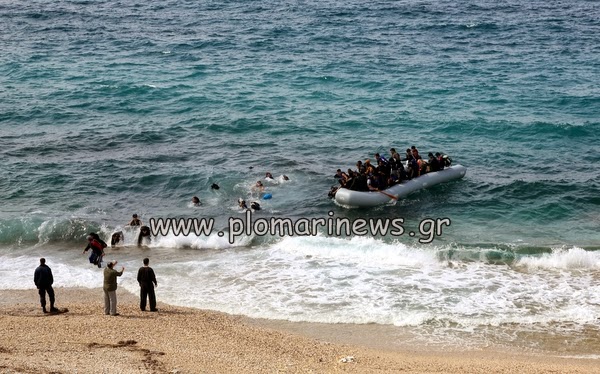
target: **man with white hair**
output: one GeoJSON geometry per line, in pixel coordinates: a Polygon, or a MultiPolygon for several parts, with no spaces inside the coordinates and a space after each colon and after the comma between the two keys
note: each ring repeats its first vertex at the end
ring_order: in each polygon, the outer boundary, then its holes
{"type": "Polygon", "coordinates": [[[104,311],[106,315],[116,316],[120,314],[117,311],[117,298],[116,294],[117,284],[117,277],[122,275],[124,271],[124,266],[119,273],[113,268],[117,263],[117,261],[110,261],[104,271],[104,283],[103,287],[104,293],[104,299],[105,303],[104,307],[104,311]]]}

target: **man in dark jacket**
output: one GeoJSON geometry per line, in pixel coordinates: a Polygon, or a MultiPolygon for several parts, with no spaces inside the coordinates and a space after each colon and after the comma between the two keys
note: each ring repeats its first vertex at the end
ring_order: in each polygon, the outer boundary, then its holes
{"type": "Polygon", "coordinates": [[[36,269],[34,273],[34,282],[39,291],[40,298],[40,302],[44,313],[48,313],[46,306],[46,292],[48,293],[50,302],[50,312],[58,312],[59,310],[54,306],[55,300],[55,296],[54,291],[52,287],[53,281],[53,277],[51,269],[45,264],[45,258],[40,258],[40,265],[36,269]]]}
{"type": "Polygon", "coordinates": [[[159,310],[156,307],[156,299],[155,295],[154,288],[157,284],[155,274],[153,270],[149,265],[149,259],[144,257],[143,262],[144,266],[140,268],[138,272],[137,279],[141,289],[140,294],[140,309],[145,312],[147,298],[149,298],[150,307],[150,311],[155,312],[159,310]]]}

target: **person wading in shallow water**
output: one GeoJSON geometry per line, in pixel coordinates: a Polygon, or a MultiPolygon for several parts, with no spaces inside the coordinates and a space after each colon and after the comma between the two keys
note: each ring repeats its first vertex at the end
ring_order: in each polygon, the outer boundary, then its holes
{"type": "Polygon", "coordinates": [[[143,224],[141,220],[139,219],[137,214],[133,214],[132,217],[131,221],[127,224],[130,226],[142,226],[143,224]]]}
{"type": "Polygon", "coordinates": [[[138,246],[141,246],[144,239],[145,237],[149,242],[151,239],[151,235],[150,228],[147,226],[143,226],[140,228],[140,232],[138,236],[138,240],[137,242],[138,246]]]}
{"type": "Polygon", "coordinates": [[[95,233],[92,232],[87,236],[88,244],[82,253],[86,253],[89,249],[93,250],[89,257],[89,261],[100,268],[104,254],[104,249],[108,245],[95,233]]]}

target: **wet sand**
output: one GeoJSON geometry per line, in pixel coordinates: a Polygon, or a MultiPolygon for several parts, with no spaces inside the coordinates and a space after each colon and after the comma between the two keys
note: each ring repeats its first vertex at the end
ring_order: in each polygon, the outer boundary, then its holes
{"type": "Polygon", "coordinates": [[[324,325],[257,320],[216,312],[171,306],[158,302],[159,313],[140,312],[138,297],[122,289],[117,290],[119,316],[104,316],[103,311],[103,294],[101,289],[56,288],[57,306],[70,311],[60,314],[42,314],[36,290],[0,290],[0,373],[278,373],[335,373],[339,372],[370,373],[600,373],[599,360],[564,358],[485,349],[467,350],[459,347],[455,350],[434,351],[423,346],[386,347],[384,342],[377,339],[379,326],[324,325]]]}

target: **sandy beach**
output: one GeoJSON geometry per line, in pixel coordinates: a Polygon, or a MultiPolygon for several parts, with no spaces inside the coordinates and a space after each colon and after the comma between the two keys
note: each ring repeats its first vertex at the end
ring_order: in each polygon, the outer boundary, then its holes
{"type": "Polygon", "coordinates": [[[215,312],[170,306],[159,302],[159,313],[140,312],[138,305],[138,298],[122,289],[118,290],[118,316],[105,316],[102,312],[103,302],[102,289],[56,288],[57,307],[68,308],[68,312],[60,314],[42,314],[35,290],[0,290],[0,372],[5,373],[251,373],[302,372],[325,373],[345,372],[364,373],[599,373],[598,361],[526,355],[515,353],[485,351],[437,352],[421,347],[399,350],[356,344],[368,340],[352,339],[344,326],[327,325],[327,329],[284,328],[267,321],[255,321],[242,317],[215,312]]]}

